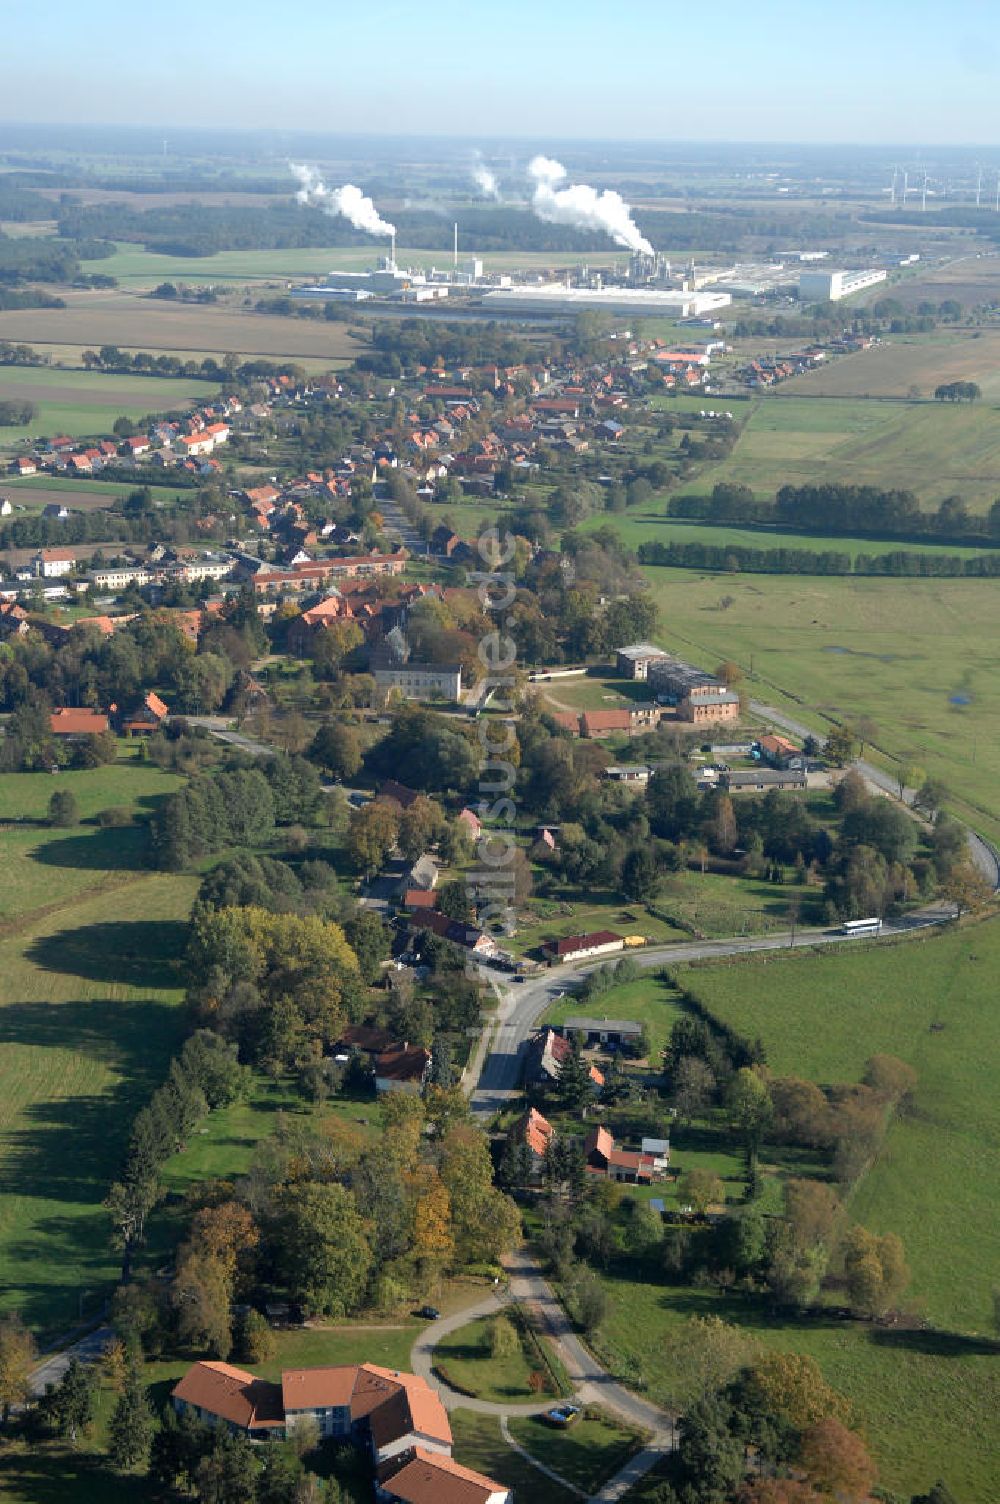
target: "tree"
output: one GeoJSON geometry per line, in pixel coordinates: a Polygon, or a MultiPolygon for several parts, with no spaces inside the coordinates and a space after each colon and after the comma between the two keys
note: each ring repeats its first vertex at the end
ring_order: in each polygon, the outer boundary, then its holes
{"type": "Polygon", "coordinates": [[[424,795],[419,796],[399,814],[398,844],[404,859],[411,862],[419,858],[436,839],[444,824],[443,810],[439,804],[424,795]]]}
{"type": "Polygon", "coordinates": [[[213,1430],[212,1449],[197,1465],[195,1472],[195,1491],[201,1504],[244,1504],[255,1498],[260,1464],[253,1446],[243,1434],[231,1434],[220,1427],[213,1430]]]}
{"type": "Polygon", "coordinates": [[[481,1130],[466,1122],[451,1127],[441,1142],[440,1174],[451,1200],[452,1228],[458,1260],[495,1260],[515,1245],[521,1235],[521,1218],[516,1205],[493,1185],[493,1170],[488,1141],[481,1130]]]}
{"type": "Polygon", "coordinates": [[[764,1131],[771,1119],[772,1105],[766,1082],[756,1069],[744,1066],[735,1075],[727,1093],[726,1103],[733,1125],[743,1136],[746,1143],[754,1150],[758,1147],[764,1131]]]}
{"type": "Polygon", "coordinates": [[[824,1182],[812,1179],[790,1178],[784,1184],[785,1216],[796,1247],[805,1250],[828,1246],[841,1209],[841,1203],[834,1189],[824,1182]]]}
{"type": "Polygon", "coordinates": [[[14,1314],[0,1320],[0,1414],[6,1424],[13,1406],[24,1403],[30,1391],[30,1375],[36,1359],[36,1348],[33,1335],[22,1323],[18,1315],[14,1314]]]}
{"type": "Polygon", "coordinates": [[[340,1184],[305,1183],[288,1186],[280,1198],[275,1236],[275,1257],[281,1283],[293,1298],[309,1312],[342,1316],[356,1309],[363,1300],[372,1259],[367,1231],[349,1191],[340,1184]]]}
{"type": "Polygon", "coordinates": [[[467,883],[457,877],[442,885],[438,892],[437,903],[438,910],[450,918],[463,923],[470,923],[473,917],[473,910],[467,883]]]}
{"type": "Polygon", "coordinates": [[[556,1095],[559,1103],[566,1111],[575,1113],[594,1096],[594,1085],[590,1072],[590,1068],[583,1056],[581,1038],[577,1033],[571,1033],[568,1040],[568,1048],[559,1064],[556,1085],[556,1095]]]}
{"type": "Polygon", "coordinates": [[[108,1449],[111,1463],[120,1470],[134,1468],[148,1459],[154,1431],[154,1421],[137,1362],[133,1359],[129,1365],[124,1385],[111,1418],[108,1436],[108,1449]]]}
{"type": "Polygon", "coordinates": [[[868,1498],[877,1476],[875,1466],[860,1437],[832,1415],[807,1428],[803,1435],[800,1446],[799,1461],[809,1479],[824,1492],[846,1501],[858,1501],[868,1498]]]}
{"type": "Polygon", "coordinates": [[[967,855],[954,864],[941,885],[941,896],[955,904],[958,918],[965,912],[976,912],[984,907],[992,899],[994,891],[991,884],[975,864],[971,857],[967,855]]]}
{"type": "Polygon", "coordinates": [[[892,1308],[910,1282],[910,1271],[906,1264],[902,1240],[894,1233],[878,1236],[859,1224],[851,1228],[844,1241],[843,1259],[846,1284],[852,1306],[863,1315],[878,1316],[892,1308]]]}
{"type": "Polygon", "coordinates": [[[570,1292],[570,1304],[578,1322],[585,1332],[591,1334],[600,1326],[606,1317],[608,1309],[608,1300],[603,1285],[590,1269],[582,1268],[573,1281],[570,1292]]]}
{"type": "Polygon", "coordinates": [[[347,845],[349,860],[356,869],[369,876],[379,871],[396,844],[399,833],[399,808],[387,800],[376,799],[353,811],[348,820],[347,845]]]}
{"type": "Polygon", "coordinates": [[[682,1122],[687,1122],[700,1114],[709,1103],[716,1088],[716,1079],[709,1065],[700,1056],[682,1056],[673,1074],[673,1100],[678,1116],[682,1122]]]}
{"type": "Polygon", "coordinates": [[[700,1504],[722,1504],[734,1495],[745,1471],[743,1444],[729,1430],[729,1410],[720,1397],[705,1395],[682,1416],[678,1428],[677,1461],[683,1480],[690,1485],[700,1504]]]}
{"type": "Polygon", "coordinates": [[[79,1432],[85,1430],[93,1419],[95,1408],[95,1386],[93,1372],[73,1356],[57,1384],[48,1386],[43,1404],[43,1409],[58,1435],[76,1443],[79,1432]]]}
{"type": "Polygon", "coordinates": [[[182,1344],[199,1350],[206,1349],[217,1359],[229,1358],[232,1344],[231,1313],[232,1286],[223,1261],[201,1250],[185,1245],[184,1252],[180,1255],[171,1289],[171,1301],[176,1314],[177,1335],[182,1344]]]}
{"type": "Polygon", "coordinates": [[[856,735],[850,726],[845,725],[832,728],[827,737],[824,748],[824,754],[835,766],[842,767],[851,762],[854,756],[856,743],[856,735]]]}
{"type": "Polygon", "coordinates": [[[264,1315],[251,1307],[246,1307],[237,1317],[234,1327],[234,1341],[235,1355],[240,1362],[258,1364],[265,1362],[273,1356],[275,1349],[275,1336],[264,1315]]]}
{"type": "Polygon", "coordinates": [[[914,1068],[896,1057],[885,1054],[877,1054],[870,1057],[866,1063],[863,1081],[883,1098],[897,1104],[906,1100],[915,1090],[918,1077],[914,1068]]]}
{"type": "Polygon", "coordinates": [[[938,815],[950,796],[950,789],[943,780],[928,776],[917,790],[913,799],[913,807],[933,821],[938,815]]]}
{"type": "Polygon", "coordinates": [[[709,1170],[697,1168],[688,1172],[680,1178],[677,1187],[678,1200],[682,1203],[689,1203],[698,1215],[704,1215],[709,1205],[721,1203],[725,1197],[725,1188],[722,1179],[709,1170]]]}
{"type": "Polygon", "coordinates": [[[358,909],[345,925],[346,936],[357,958],[362,978],[371,985],[378,981],[382,971],[382,963],[388,959],[391,953],[391,933],[379,914],[371,910],[358,909]]]}
{"type": "Polygon", "coordinates": [[[768,1412],[780,1416],[799,1431],[832,1416],[844,1421],[849,1415],[848,1401],[828,1384],[814,1358],[805,1354],[772,1352],[759,1359],[749,1373],[750,1384],[768,1412]]]}
{"type": "Polygon", "coordinates": [[[628,853],[622,865],[620,883],[621,891],[627,899],[636,902],[644,902],[654,897],[660,883],[660,876],[655,858],[648,846],[639,846],[628,853]]]}
{"type": "Polygon", "coordinates": [[[50,825],[57,828],[66,828],[76,825],[79,821],[79,810],[76,798],[69,790],[59,789],[52,794],[48,806],[48,817],[50,825]]]}

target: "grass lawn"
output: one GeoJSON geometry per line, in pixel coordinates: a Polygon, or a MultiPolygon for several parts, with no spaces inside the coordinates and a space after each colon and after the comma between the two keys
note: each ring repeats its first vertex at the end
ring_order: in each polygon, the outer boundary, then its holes
{"type": "Polygon", "coordinates": [[[646,974],[639,979],[613,987],[586,1000],[571,992],[552,1005],[543,1018],[543,1023],[562,1023],[571,1016],[594,1016],[634,1020],[647,1026],[651,1045],[650,1060],[655,1064],[666,1045],[673,1023],[683,1014],[675,999],[675,993],[671,987],[654,975],[646,974]]]}
{"type": "MultiPolygon", "coordinates": [[[[821,890],[797,882],[774,884],[754,878],[693,870],[666,876],[655,902],[656,909],[702,936],[713,938],[744,934],[757,935],[788,928],[789,904],[799,903],[803,923],[822,923],[821,890]]],[[[794,873],[789,866],[785,872],[794,873]]]]}
{"type": "Polygon", "coordinates": [[[72,792],[84,821],[106,807],[121,806],[140,814],[181,784],[181,778],[137,759],[132,748],[125,748],[116,763],[97,769],[61,771],[56,777],[48,773],[0,774],[0,856],[10,872],[17,872],[17,881],[0,887],[0,924],[73,899],[91,889],[121,885],[132,880],[132,875],[145,869],[146,834],[141,825],[104,829],[90,823],[56,830],[45,823],[49,800],[56,789],[72,792]]]}
{"type": "Polygon", "coordinates": [[[509,1447],[501,1435],[499,1418],[457,1408],[450,1415],[454,1438],[454,1455],[458,1462],[496,1479],[514,1491],[517,1504],[574,1504],[577,1496],[552,1481],[509,1447]]]}
{"type": "Polygon", "coordinates": [[[435,1363],[447,1371],[448,1377],[481,1399],[503,1403],[507,1401],[526,1402],[535,1397],[528,1382],[531,1370],[519,1339],[512,1353],[494,1356],[491,1341],[495,1318],[487,1317],[472,1322],[446,1337],[435,1349],[435,1363]]]}
{"type": "Polygon", "coordinates": [[[118,1269],[100,1203],[119,1164],[133,1114],[160,1081],[187,1028],[179,1007],[178,962],[197,881],[192,878],[150,874],[114,891],[89,896],[29,924],[0,943],[0,1067],[5,1086],[0,1098],[0,1262],[4,1270],[0,1309],[19,1309],[26,1322],[46,1333],[57,1333],[72,1325],[81,1310],[95,1310],[118,1269]]]}
{"type": "Polygon", "coordinates": [[[879,1231],[895,1231],[902,1237],[914,1275],[910,1293],[933,1323],[972,1333],[991,1330],[991,1283],[996,1277],[995,1208],[1000,1198],[1000,1103],[995,1088],[995,1062],[1000,1051],[1000,1025],[995,1004],[1000,952],[1000,919],[896,945],[754,958],[731,965],[682,969],[682,979],[716,1015],[741,1032],[763,1037],[774,1073],[796,1073],[824,1082],[859,1079],[868,1055],[882,1051],[906,1059],[919,1073],[914,1102],[892,1124],[884,1150],[852,1198],[851,1214],[879,1231]]]}
{"type": "MultiPolygon", "coordinates": [[[[28,514],[53,502],[75,511],[93,511],[111,507],[119,498],[130,494],[144,485],[142,475],[138,475],[130,482],[67,479],[45,475],[3,478],[4,493],[9,496],[16,507],[23,507],[28,514]]],[[[154,503],[166,505],[175,501],[189,499],[191,494],[166,485],[149,485],[148,489],[154,503]]]]}
{"type": "Polygon", "coordinates": [[[594,1410],[586,1412],[569,1430],[557,1429],[538,1417],[519,1417],[509,1421],[511,1436],[533,1456],[589,1495],[593,1494],[628,1461],[640,1447],[641,1441],[637,1433],[628,1430],[606,1412],[594,1410]]]}
{"type": "Polygon", "coordinates": [[[956,796],[956,811],[991,837],[1000,837],[1000,702],[995,691],[1000,663],[1000,593],[991,580],[907,580],[716,576],[652,567],[646,571],[664,622],[663,645],[709,669],[728,656],[747,669],[749,692],[823,731],[831,718],[869,716],[878,727],[877,745],[943,779],[956,796]]]}
{"type": "Polygon", "coordinates": [[[512,949],[520,956],[533,951],[545,940],[605,929],[624,935],[644,935],[650,942],[661,943],[685,938],[684,932],[665,921],[651,917],[640,904],[627,905],[616,895],[565,889],[558,899],[532,899],[525,906],[526,922],[522,922],[511,942],[512,949]]]}
{"type": "Polygon", "coordinates": [[[806,1324],[767,1318],[763,1308],[736,1295],[722,1297],[713,1291],[638,1282],[611,1274],[601,1276],[610,1301],[610,1312],[595,1346],[614,1371],[625,1371],[633,1383],[637,1366],[651,1399],[669,1406],[689,1399],[677,1391],[663,1340],[667,1331],[691,1315],[718,1315],[743,1327],[766,1348],[807,1353],[816,1359],[829,1382],[851,1400],[880,1469],[880,1483],[908,1495],[943,1477],[962,1504],[989,1504],[1000,1465],[1000,1451],[994,1419],[1000,1399],[996,1355],[975,1342],[920,1333],[871,1330],[863,1324],[816,1320],[806,1324]]]}
{"type": "Polygon", "coordinates": [[[0,367],[0,400],[27,400],[36,404],[39,413],[28,426],[0,427],[0,447],[21,447],[28,438],[37,434],[108,435],[116,418],[123,415],[134,420],[152,413],[188,408],[192,403],[209,399],[214,389],[204,381],[36,367],[0,367]]]}

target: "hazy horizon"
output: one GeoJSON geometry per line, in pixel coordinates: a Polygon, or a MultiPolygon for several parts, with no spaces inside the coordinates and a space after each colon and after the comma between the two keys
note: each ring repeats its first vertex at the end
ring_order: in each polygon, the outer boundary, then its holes
{"type": "Polygon", "coordinates": [[[885,0],[875,9],[860,0],[809,10],[785,0],[761,0],[754,6],[722,0],[706,17],[624,1],[611,16],[598,0],[549,0],[545,7],[509,0],[499,14],[445,0],[432,11],[402,2],[368,10],[308,3],[291,13],[248,0],[234,25],[217,28],[193,0],[178,0],[166,17],[141,18],[121,0],[95,0],[86,8],[57,1],[21,13],[6,42],[4,117],[8,125],[69,125],[177,130],[184,128],[491,138],[854,147],[873,144],[911,150],[925,144],[991,150],[1000,145],[994,80],[999,60],[992,8],[978,0],[956,0],[944,17],[926,1],[885,0]]]}

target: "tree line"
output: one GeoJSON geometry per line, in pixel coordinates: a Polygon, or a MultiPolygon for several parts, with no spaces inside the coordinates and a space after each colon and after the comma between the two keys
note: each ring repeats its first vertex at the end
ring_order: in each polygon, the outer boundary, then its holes
{"type": "Polygon", "coordinates": [[[657,540],[638,544],[637,554],[640,564],[728,573],[793,574],[810,575],[872,575],[896,577],[965,578],[994,578],[1000,576],[1000,554],[971,557],[900,550],[873,555],[786,548],[758,549],[730,543],[720,545],[698,542],[664,544],[657,540]]]}
{"type": "Polygon", "coordinates": [[[757,497],[748,485],[719,482],[708,497],[675,497],[668,504],[668,516],[687,519],[703,518],[715,522],[776,525],[828,535],[865,535],[921,540],[929,536],[945,537],[954,542],[979,542],[984,538],[1000,541],[1000,500],[984,516],[970,514],[962,497],[946,496],[934,511],[922,511],[915,493],[905,490],[826,483],[804,486],[782,486],[773,502],[757,497]]]}

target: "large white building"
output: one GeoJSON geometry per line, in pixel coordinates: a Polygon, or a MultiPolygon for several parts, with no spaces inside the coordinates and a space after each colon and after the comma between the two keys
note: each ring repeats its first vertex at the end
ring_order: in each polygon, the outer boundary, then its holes
{"type": "Polygon", "coordinates": [[[568,287],[561,282],[535,286],[520,286],[490,291],[484,297],[482,306],[492,313],[558,314],[603,309],[616,313],[659,315],[674,318],[698,317],[730,305],[732,301],[730,294],[722,292],[667,290],[610,286],[602,287],[568,287]]]}
{"type": "Polygon", "coordinates": [[[804,301],[837,301],[886,280],[888,272],[884,269],[864,269],[860,270],[819,270],[801,272],[799,279],[799,298],[804,301]]]}

